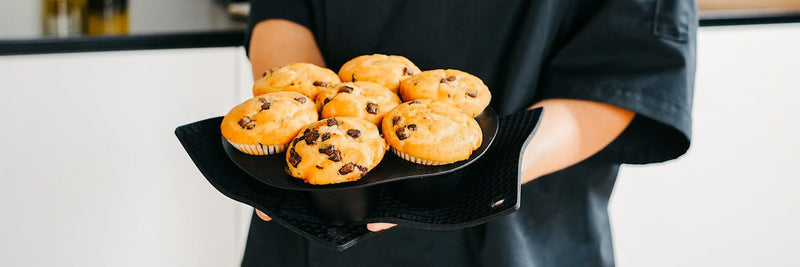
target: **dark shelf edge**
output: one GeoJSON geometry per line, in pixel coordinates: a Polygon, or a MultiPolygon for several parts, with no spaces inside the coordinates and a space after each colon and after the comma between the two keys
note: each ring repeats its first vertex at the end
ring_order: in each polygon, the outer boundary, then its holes
{"type": "Polygon", "coordinates": [[[51,53],[87,52],[130,50],[161,49],[192,48],[215,47],[242,46],[244,39],[244,30],[228,30],[227,31],[186,33],[177,33],[117,36],[58,38],[23,40],[0,41],[0,55],[44,54],[51,53]]]}
{"type": "Polygon", "coordinates": [[[701,18],[698,24],[702,27],[725,26],[747,25],[764,24],[793,23],[800,22],[800,13],[788,13],[788,14],[756,16],[746,17],[733,17],[711,18],[701,18]]]}

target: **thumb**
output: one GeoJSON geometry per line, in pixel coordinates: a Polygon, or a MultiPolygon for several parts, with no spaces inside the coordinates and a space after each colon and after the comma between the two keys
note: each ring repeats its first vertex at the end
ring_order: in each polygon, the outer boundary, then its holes
{"type": "Polygon", "coordinates": [[[259,218],[265,221],[269,221],[273,220],[269,216],[257,209],[256,208],[256,213],[259,218]]]}

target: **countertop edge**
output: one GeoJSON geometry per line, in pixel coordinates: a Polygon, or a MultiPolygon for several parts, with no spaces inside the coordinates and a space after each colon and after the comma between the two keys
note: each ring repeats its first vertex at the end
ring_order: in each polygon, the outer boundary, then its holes
{"type": "Polygon", "coordinates": [[[22,40],[0,40],[0,55],[13,55],[36,54],[82,52],[159,49],[191,48],[214,47],[241,46],[244,41],[244,30],[223,30],[221,31],[151,34],[108,36],[93,37],[49,38],[22,40]]]}
{"type": "Polygon", "coordinates": [[[699,21],[699,26],[703,27],[716,26],[730,26],[745,25],[766,24],[789,23],[795,23],[800,22],[800,11],[791,11],[789,12],[778,12],[747,14],[730,13],[730,15],[723,14],[715,14],[708,12],[707,13],[712,16],[702,17],[699,21]]]}

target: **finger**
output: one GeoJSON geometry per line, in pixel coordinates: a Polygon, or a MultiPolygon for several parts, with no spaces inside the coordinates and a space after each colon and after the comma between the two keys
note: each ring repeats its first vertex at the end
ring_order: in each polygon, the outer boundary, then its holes
{"type": "Polygon", "coordinates": [[[373,232],[377,232],[391,228],[395,226],[396,226],[396,224],[390,223],[370,223],[366,225],[368,230],[373,232]]]}
{"type": "Polygon", "coordinates": [[[259,218],[265,221],[270,221],[273,219],[267,215],[259,210],[256,209],[256,213],[259,218]]]}

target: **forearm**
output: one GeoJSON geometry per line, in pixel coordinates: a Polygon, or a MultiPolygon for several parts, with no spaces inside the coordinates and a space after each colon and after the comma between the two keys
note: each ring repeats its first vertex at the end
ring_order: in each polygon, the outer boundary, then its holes
{"type": "Polygon", "coordinates": [[[558,171],[573,165],[595,154],[612,142],[627,126],[633,118],[634,112],[611,105],[596,102],[577,100],[553,99],[539,102],[530,108],[544,107],[544,114],[538,130],[531,143],[525,150],[522,162],[522,183],[526,183],[541,176],[558,171]]]}
{"type": "Polygon", "coordinates": [[[260,78],[263,72],[271,68],[297,62],[303,62],[315,64],[319,66],[325,66],[324,60],[312,34],[310,30],[299,24],[285,20],[273,20],[261,21],[254,27],[249,45],[249,55],[254,79],[260,78]]]}

